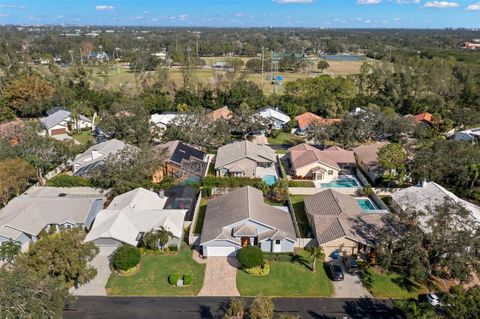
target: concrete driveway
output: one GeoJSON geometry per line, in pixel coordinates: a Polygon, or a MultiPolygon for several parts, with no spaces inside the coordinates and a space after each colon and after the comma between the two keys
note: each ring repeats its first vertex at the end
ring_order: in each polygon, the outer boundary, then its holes
{"type": "Polygon", "coordinates": [[[372,298],[372,296],[369,292],[363,285],[358,275],[352,275],[347,273],[345,267],[342,262],[335,261],[335,263],[340,264],[344,273],[345,280],[341,281],[334,281],[333,284],[335,291],[333,297],[338,298],[372,298]]]}
{"type": "Polygon", "coordinates": [[[236,257],[208,257],[207,259],[204,283],[202,288],[198,295],[201,296],[240,296],[236,286],[236,275],[239,265],[236,257]]]}
{"type": "Polygon", "coordinates": [[[109,257],[102,255],[97,255],[90,264],[97,269],[97,276],[93,280],[86,284],[79,287],[78,289],[72,288],[70,292],[74,295],[81,296],[106,296],[105,286],[111,273],[110,266],[109,257]]]}

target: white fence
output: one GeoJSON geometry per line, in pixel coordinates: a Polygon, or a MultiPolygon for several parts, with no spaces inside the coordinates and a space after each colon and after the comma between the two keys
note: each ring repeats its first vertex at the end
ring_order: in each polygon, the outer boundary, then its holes
{"type": "Polygon", "coordinates": [[[296,243],[295,241],[294,247],[299,248],[303,248],[317,246],[317,242],[316,239],[312,238],[297,238],[296,243]]]}
{"type": "Polygon", "coordinates": [[[325,188],[304,187],[289,187],[289,190],[290,194],[295,195],[312,195],[328,189],[332,189],[340,193],[348,195],[357,195],[361,188],[355,187],[334,188],[330,188],[324,187],[325,188]]]}
{"type": "Polygon", "coordinates": [[[191,224],[190,223],[190,228],[188,240],[188,244],[190,245],[194,245],[195,243],[199,238],[199,234],[194,234],[195,225],[196,225],[198,219],[199,211],[200,206],[202,198],[202,193],[200,188],[200,190],[194,210],[194,213],[191,224]]]}

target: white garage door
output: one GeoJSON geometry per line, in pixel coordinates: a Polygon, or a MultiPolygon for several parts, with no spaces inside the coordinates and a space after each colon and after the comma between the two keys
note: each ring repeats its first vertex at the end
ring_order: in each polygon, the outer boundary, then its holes
{"type": "Polygon", "coordinates": [[[117,246],[105,246],[101,245],[103,246],[98,246],[99,248],[99,255],[102,256],[109,256],[113,254],[113,253],[117,248],[117,246]]]}
{"type": "Polygon", "coordinates": [[[236,247],[220,247],[208,246],[204,246],[203,251],[205,256],[235,256],[236,254],[236,247]]]}

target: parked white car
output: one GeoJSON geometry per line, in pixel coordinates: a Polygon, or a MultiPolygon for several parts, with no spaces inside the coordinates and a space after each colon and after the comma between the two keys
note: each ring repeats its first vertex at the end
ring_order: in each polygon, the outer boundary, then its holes
{"type": "Polygon", "coordinates": [[[427,299],[430,304],[435,307],[441,306],[441,303],[439,297],[434,293],[430,293],[427,295],[427,299]]]}

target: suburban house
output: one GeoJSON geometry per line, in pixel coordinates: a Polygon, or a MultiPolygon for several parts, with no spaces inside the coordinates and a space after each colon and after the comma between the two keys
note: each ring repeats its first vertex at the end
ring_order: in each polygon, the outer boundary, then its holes
{"type": "Polygon", "coordinates": [[[0,243],[11,239],[20,243],[23,251],[27,249],[30,241],[35,242],[42,230],[51,231],[57,231],[63,228],[69,229],[75,227],[84,227],[89,230],[97,214],[103,207],[103,198],[104,194],[100,191],[92,188],[84,187],[65,188],[45,187],[32,187],[26,192],[14,198],[5,207],[0,210],[0,243]]]}
{"type": "Polygon", "coordinates": [[[263,177],[267,175],[277,175],[275,166],[276,160],[276,155],[273,149],[265,145],[258,145],[249,141],[243,140],[245,141],[231,143],[223,146],[218,149],[215,162],[215,170],[217,176],[255,177],[263,177]]]}
{"type": "Polygon", "coordinates": [[[165,112],[161,114],[152,114],[150,120],[150,122],[160,129],[162,130],[166,130],[166,129],[172,122],[178,118],[180,118],[185,115],[184,113],[172,112],[165,112]]]}
{"type": "Polygon", "coordinates": [[[172,235],[167,245],[180,245],[183,232],[183,223],[187,209],[164,209],[167,198],[163,195],[141,188],[137,188],[114,198],[107,208],[102,210],[98,213],[93,225],[85,240],[93,242],[99,247],[101,255],[108,256],[112,254],[117,248],[123,244],[127,244],[137,246],[143,235],[148,232],[162,227],[173,234],[172,235]]]}
{"type": "Polygon", "coordinates": [[[374,241],[372,230],[383,226],[382,217],[385,213],[364,213],[353,196],[343,194],[333,190],[329,189],[304,198],[304,200],[307,216],[315,237],[318,243],[324,250],[326,256],[330,256],[334,252],[350,254],[355,254],[361,252],[368,252],[374,241]]]}
{"type": "Polygon", "coordinates": [[[168,154],[166,162],[163,168],[159,169],[153,176],[153,182],[156,183],[160,182],[164,176],[171,176],[177,179],[197,181],[202,179],[207,168],[207,164],[208,156],[202,151],[178,140],[177,140],[155,146],[158,150],[163,151],[165,150],[168,154]]]}
{"type": "Polygon", "coordinates": [[[465,141],[473,143],[478,143],[480,140],[480,127],[476,128],[474,128],[466,130],[460,131],[454,133],[452,138],[456,141],[465,141]]]}
{"type": "Polygon", "coordinates": [[[221,120],[219,119],[228,120],[232,117],[232,111],[227,107],[229,106],[224,106],[210,113],[214,121],[221,120]]]}
{"type": "Polygon", "coordinates": [[[87,176],[93,172],[96,168],[103,165],[105,161],[110,155],[114,155],[128,146],[128,145],[121,141],[116,139],[112,139],[97,144],[92,146],[82,153],[77,155],[71,164],[73,175],[78,176],[87,176]]]}
{"type": "Polygon", "coordinates": [[[78,115],[78,119],[75,119],[71,112],[65,109],[61,108],[56,108],[55,111],[51,110],[47,113],[48,116],[40,120],[41,121],[46,130],[46,134],[50,136],[62,134],[66,134],[75,130],[88,129],[92,129],[92,121],[86,117],[82,115],[78,115]]]}
{"type": "Polygon", "coordinates": [[[207,206],[204,222],[200,239],[200,243],[204,256],[233,256],[241,248],[248,245],[254,245],[266,252],[293,252],[296,239],[294,226],[289,212],[269,205],[265,204],[262,191],[252,187],[247,186],[216,198],[210,199],[207,206]]]}
{"type": "Polygon", "coordinates": [[[410,115],[412,114],[405,115],[405,118],[411,119],[413,121],[417,123],[422,123],[429,126],[433,124],[433,116],[432,114],[427,112],[425,112],[415,115],[410,115]]]}
{"type": "MultiPolygon", "coordinates": [[[[471,214],[473,219],[480,223],[480,207],[477,206],[460,198],[440,185],[434,182],[429,182],[423,181],[418,185],[412,186],[392,193],[392,206],[404,210],[410,210],[428,213],[430,209],[434,210],[436,206],[443,204],[446,199],[449,199],[465,207],[471,214]]],[[[419,222],[424,225],[429,216],[421,216],[419,222]]]]}
{"type": "Polygon", "coordinates": [[[377,142],[375,143],[362,145],[357,147],[353,149],[354,154],[356,159],[357,165],[359,167],[365,172],[373,183],[376,183],[382,177],[384,172],[383,168],[379,162],[377,154],[378,154],[379,149],[388,144],[388,142],[377,142]]]}
{"type": "Polygon", "coordinates": [[[256,113],[263,117],[269,120],[270,120],[271,126],[270,128],[275,129],[281,129],[290,121],[290,117],[286,114],[280,111],[276,108],[267,107],[260,110],[256,113]]]}
{"type": "Polygon", "coordinates": [[[290,148],[289,151],[290,162],[293,176],[297,178],[305,178],[325,182],[329,182],[334,179],[336,179],[343,169],[354,167],[355,163],[354,153],[343,149],[337,146],[332,146],[324,150],[320,150],[313,146],[303,143],[290,148]]]}
{"type": "Polygon", "coordinates": [[[325,119],[315,114],[310,112],[307,112],[302,114],[295,117],[295,118],[297,122],[297,133],[302,134],[304,134],[309,126],[316,125],[330,125],[337,122],[342,121],[339,119],[325,119]]]}

